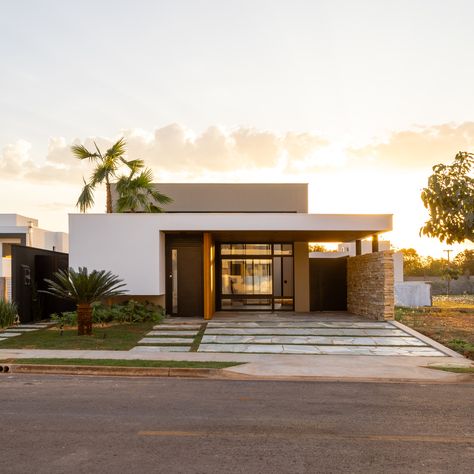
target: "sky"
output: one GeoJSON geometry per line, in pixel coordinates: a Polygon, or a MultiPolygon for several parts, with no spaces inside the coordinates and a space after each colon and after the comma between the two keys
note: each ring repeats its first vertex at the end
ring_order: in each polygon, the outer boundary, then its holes
{"type": "MultiPolygon", "coordinates": [[[[447,246],[434,239],[419,238],[419,230],[428,216],[419,197],[434,164],[451,162],[457,151],[474,151],[474,95],[472,91],[474,30],[470,22],[474,15],[474,3],[470,0],[359,0],[355,1],[177,0],[52,1],[0,0],[0,213],[14,212],[39,219],[41,227],[67,231],[67,214],[73,212],[83,179],[91,173],[87,165],[73,158],[69,147],[75,143],[109,145],[123,135],[128,141],[129,158],[142,158],[153,169],[157,182],[309,182],[311,213],[394,213],[394,231],[386,236],[396,248],[414,247],[423,255],[442,256],[446,247],[458,251],[473,245],[447,246]]],[[[104,209],[103,192],[97,192],[95,213],[104,209]]]]}

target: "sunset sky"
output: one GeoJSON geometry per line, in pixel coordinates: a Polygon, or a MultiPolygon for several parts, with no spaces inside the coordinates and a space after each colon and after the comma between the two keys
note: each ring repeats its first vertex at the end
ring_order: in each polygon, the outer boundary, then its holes
{"type": "MultiPolygon", "coordinates": [[[[43,227],[67,231],[67,214],[74,211],[86,167],[72,157],[69,145],[80,142],[89,145],[94,138],[104,147],[121,136],[127,137],[130,158],[144,158],[160,182],[309,182],[311,213],[394,213],[394,231],[388,236],[395,247],[415,247],[420,253],[440,256],[447,246],[433,239],[419,238],[418,232],[427,216],[419,196],[435,163],[452,161],[457,151],[474,151],[474,96],[473,89],[474,2],[470,0],[360,0],[334,1],[223,0],[33,1],[17,0],[0,4],[0,213],[14,212],[37,218],[43,227]]],[[[105,198],[99,193],[95,211],[103,211],[105,198]]]]}

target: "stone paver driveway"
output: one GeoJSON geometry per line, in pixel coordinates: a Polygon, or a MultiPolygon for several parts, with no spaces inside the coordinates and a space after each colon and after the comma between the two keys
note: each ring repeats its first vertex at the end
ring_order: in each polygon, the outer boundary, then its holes
{"type": "Polygon", "coordinates": [[[392,355],[415,356],[447,356],[442,352],[426,342],[426,338],[421,339],[390,322],[342,320],[338,319],[333,321],[320,321],[316,320],[266,320],[244,321],[235,320],[205,322],[201,324],[188,324],[180,322],[157,326],[131,351],[148,352],[184,352],[193,351],[209,353],[251,353],[335,355],[392,355]]]}

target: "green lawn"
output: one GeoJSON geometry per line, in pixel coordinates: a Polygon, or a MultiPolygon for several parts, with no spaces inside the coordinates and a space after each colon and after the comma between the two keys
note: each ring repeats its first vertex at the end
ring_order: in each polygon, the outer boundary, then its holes
{"type": "Polygon", "coordinates": [[[137,345],[137,342],[146,335],[156,323],[150,322],[145,323],[140,323],[118,324],[105,327],[93,327],[93,336],[77,336],[77,329],[68,329],[64,330],[62,335],[58,328],[54,327],[37,331],[24,333],[21,336],[13,337],[8,340],[0,342],[0,349],[51,349],[82,350],[129,350],[137,345]]]}
{"type": "Polygon", "coordinates": [[[218,369],[239,365],[241,364],[237,362],[193,361],[167,361],[145,360],[104,359],[87,359],[43,358],[28,358],[26,359],[11,359],[5,362],[19,364],[46,365],[104,366],[123,367],[152,367],[175,368],[214,368],[218,369]]]}

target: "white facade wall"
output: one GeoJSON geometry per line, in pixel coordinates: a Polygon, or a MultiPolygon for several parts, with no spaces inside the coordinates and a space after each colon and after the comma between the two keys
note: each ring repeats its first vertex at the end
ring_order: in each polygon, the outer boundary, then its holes
{"type": "Polygon", "coordinates": [[[164,239],[156,220],[140,214],[111,214],[107,215],[71,215],[69,220],[70,242],[70,251],[69,264],[71,268],[86,267],[90,270],[107,270],[119,276],[126,284],[126,289],[132,295],[161,295],[165,293],[165,278],[164,239]]]}
{"type": "Polygon", "coordinates": [[[49,250],[53,250],[60,252],[68,253],[68,234],[61,232],[54,232],[41,229],[34,227],[30,229],[29,240],[27,237],[27,245],[33,247],[49,250]]]}
{"type": "MultiPolygon", "coordinates": [[[[165,263],[164,232],[194,231],[198,232],[241,231],[332,231],[362,231],[368,229],[391,230],[392,215],[323,215],[296,213],[274,213],[262,214],[240,213],[209,213],[113,214],[73,214],[69,216],[69,244],[70,266],[74,268],[86,266],[89,270],[109,270],[124,280],[131,295],[163,295],[165,291],[165,263]]],[[[308,255],[306,243],[305,255],[308,255]]]]}

